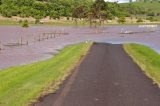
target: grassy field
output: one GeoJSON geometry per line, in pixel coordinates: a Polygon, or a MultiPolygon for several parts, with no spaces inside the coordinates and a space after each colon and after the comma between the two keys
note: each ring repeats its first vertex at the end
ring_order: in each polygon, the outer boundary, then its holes
{"type": "Polygon", "coordinates": [[[125,50],[133,59],[141,68],[147,75],[148,76],[154,80],[154,83],[157,83],[160,87],[160,54],[159,54],[150,48],[146,46],[138,44],[124,44],[124,48],[125,50]]]}
{"type": "Polygon", "coordinates": [[[58,87],[58,86],[65,78],[67,76],[71,73],[71,71],[76,65],[79,61],[82,56],[86,54],[92,44],[93,43],[83,43],[71,46],[70,46],[61,51],[60,54],[59,54],[52,58],[51,59],[27,65],[13,67],[3,70],[0,71],[0,106],[24,106],[29,105],[37,100],[38,97],[42,96],[55,91],[58,87]]]}

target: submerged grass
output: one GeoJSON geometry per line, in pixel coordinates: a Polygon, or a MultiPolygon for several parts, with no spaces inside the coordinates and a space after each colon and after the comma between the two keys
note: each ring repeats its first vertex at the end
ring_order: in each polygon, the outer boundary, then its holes
{"type": "Polygon", "coordinates": [[[124,48],[125,50],[133,59],[142,69],[147,75],[148,76],[153,79],[155,83],[157,83],[160,87],[160,55],[156,52],[150,48],[146,46],[139,44],[124,44],[124,48]]]}
{"type": "Polygon", "coordinates": [[[92,44],[93,43],[82,43],[76,45],[70,46],[61,51],[59,54],[52,58],[51,59],[27,65],[19,66],[14,67],[3,70],[0,71],[0,106],[26,106],[31,104],[37,100],[37,98],[44,95],[55,91],[60,83],[64,80],[64,78],[70,74],[72,69],[74,68],[79,61],[82,56],[86,54],[92,44]]]}

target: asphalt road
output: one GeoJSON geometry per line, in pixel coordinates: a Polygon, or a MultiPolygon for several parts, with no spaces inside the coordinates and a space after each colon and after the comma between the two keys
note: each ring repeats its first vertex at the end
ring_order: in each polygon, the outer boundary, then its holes
{"type": "Polygon", "coordinates": [[[66,81],[62,84],[60,88],[55,94],[51,94],[43,98],[41,102],[34,105],[37,106],[160,106],[160,90],[157,85],[154,85],[151,79],[148,78],[143,72],[132,60],[125,52],[123,49],[122,45],[99,44],[94,44],[91,49],[89,53],[81,64],[66,81]]]}

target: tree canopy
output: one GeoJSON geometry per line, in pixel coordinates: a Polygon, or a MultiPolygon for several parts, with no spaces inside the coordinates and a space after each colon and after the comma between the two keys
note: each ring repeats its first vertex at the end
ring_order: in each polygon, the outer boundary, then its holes
{"type": "Polygon", "coordinates": [[[0,0],[0,14],[1,12],[2,16],[9,17],[15,16],[26,17],[33,17],[37,19],[39,19],[43,18],[47,16],[51,16],[49,17],[52,18],[56,19],[60,17],[65,17],[82,18],[86,18],[90,12],[92,14],[94,18],[99,18],[99,17],[103,18],[107,18],[111,19],[113,17],[118,17],[123,15],[123,16],[128,14],[120,5],[115,2],[114,3],[106,2],[103,0],[0,0]]]}

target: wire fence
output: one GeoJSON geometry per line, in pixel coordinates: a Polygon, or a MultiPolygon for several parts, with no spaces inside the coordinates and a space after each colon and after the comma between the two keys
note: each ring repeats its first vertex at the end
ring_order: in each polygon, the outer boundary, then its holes
{"type": "Polygon", "coordinates": [[[10,47],[17,46],[27,45],[32,44],[38,42],[42,42],[42,41],[51,39],[58,38],[64,35],[68,35],[69,33],[61,31],[54,31],[56,32],[46,33],[42,33],[42,34],[38,36],[34,36],[29,40],[28,41],[25,37],[21,36],[20,37],[17,41],[13,42],[3,43],[4,42],[0,41],[0,51],[4,50],[6,46],[10,47]]]}

